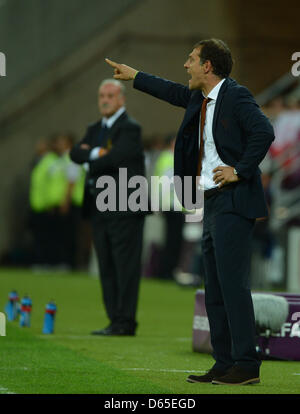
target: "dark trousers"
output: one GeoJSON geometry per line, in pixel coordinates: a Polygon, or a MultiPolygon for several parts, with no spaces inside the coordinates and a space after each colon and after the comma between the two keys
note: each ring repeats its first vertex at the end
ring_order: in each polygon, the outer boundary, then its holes
{"type": "Polygon", "coordinates": [[[255,223],[255,219],[248,219],[235,213],[232,195],[234,189],[229,189],[204,201],[204,222],[202,242],[205,276],[205,300],[211,335],[211,342],[213,350],[213,356],[216,361],[214,368],[224,370],[236,364],[254,372],[259,372],[260,361],[256,352],[255,335],[255,320],[250,288],[250,267],[252,235],[255,223]]]}
{"type": "Polygon", "coordinates": [[[144,216],[139,215],[108,218],[101,218],[101,213],[95,213],[92,218],[92,224],[93,240],[98,260],[102,287],[103,298],[107,314],[113,326],[128,329],[135,329],[137,324],[136,317],[138,298],[139,284],[141,276],[141,260],[143,240],[143,234],[144,216]]]}
{"type": "Polygon", "coordinates": [[[174,276],[174,271],[179,261],[182,245],[182,235],[185,217],[181,212],[175,212],[172,211],[168,212],[164,212],[163,214],[165,221],[165,226],[166,230],[165,235],[165,240],[163,248],[161,252],[158,273],[158,278],[164,279],[173,280],[174,276]]]}
{"type": "Polygon", "coordinates": [[[67,264],[70,268],[75,269],[76,267],[76,259],[78,248],[79,228],[81,219],[80,214],[81,214],[80,207],[71,204],[69,211],[65,214],[60,216],[60,228],[62,245],[61,258],[62,263],[67,264]]]}
{"type": "Polygon", "coordinates": [[[46,212],[39,212],[31,211],[30,218],[30,225],[33,237],[33,264],[38,265],[49,265],[51,262],[51,250],[52,246],[51,241],[49,238],[49,232],[50,228],[49,221],[49,214],[46,212]]]}

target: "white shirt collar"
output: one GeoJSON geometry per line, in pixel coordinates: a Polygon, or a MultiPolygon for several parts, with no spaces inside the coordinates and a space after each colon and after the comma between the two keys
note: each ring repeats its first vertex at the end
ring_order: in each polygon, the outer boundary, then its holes
{"type": "Polygon", "coordinates": [[[123,106],[110,117],[109,118],[105,117],[102,118],[102,127],[105,126],[107,126],[107,128],[111,128],[112,126],[120,116],[124,113],[126,109],[125,106],[123,106]]]}
{"type": "MultiPolygon", "coordinates": [[[[209,93],[207,97],[213,100],[217,100],[217,99],[219,92],[220,89],[223,83],[223,82],[227,79],[225,78],[220,81],[219,82],[209,93]]],[[[203,96],[205,96],[204,93],[203,96]]]]}

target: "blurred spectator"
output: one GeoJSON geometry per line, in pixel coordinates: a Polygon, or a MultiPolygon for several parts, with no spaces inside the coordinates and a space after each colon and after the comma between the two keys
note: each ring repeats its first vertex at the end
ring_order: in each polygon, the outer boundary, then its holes
{"type": "Polygon", "coordinates": [[[278,97],[273,98],[269,103],[262,107],[262,109],[265,114],[270,120],[273,123],[277,118],[286,108],[284,102],[284,100],[282,96],[278,96],[278,97]]]}
{"type": "Polygon", "coordinates": [[[252,280],[254,287],[259,289],[263,288],[282,287],[284,280],[285,269],[287,265],[288,233],[291,226],[300,226],[300,214],[296,207],[300,200],[300,111],[299,98],[293,93],[286,97],[282,96],[273,99],[262,109],[271,120],[274,128],[276,138],[269,150],[267,161],[268,165],[261,166],[262,172],[262,181],[270,210],[270,216],[267,220],[257,222],[255,227],[252,266],[252,280]],[[272,228],[269,226],[272,221],[272,228]]]}
{"type": "Polygon", "coordinates": [[[31,174],[29,195],[31,212],[30,213],[30,225],[33,237],[33,264],[38,268],[45,267],[51,263],[52,245],[49,235],[50,228],[49,215],[50,204],[49,203],[48,188],[49,170],[57,158],[56,154],[52,151],[52,143],[48,143],[44,138],[37,142],[35,156],[33,162],[33,166],[31,174]]]}
{"type": "MultiPolygon", "coordinates": [[[[180,211],[175,211],[174,206],[174,185],[170,185],[162,183],[156,191],[159,195],[159,198],[161,214],[164,220],[164,241],[159,253],[157,262],[156,274],[151,275],[161,279],[168,280],[174,280],[174,272],[179,261],[182,244],[182,234],[184,223],[184,214],[180,211]]],[[[175,135],[173,134],[166,137],[164,141],[164,147],[157,159],[154,168],[153,175],[159,177],[167,177],[169,183],[172,179],[174,174],[173,162],[174,164],[174,155],[175,135]]]]}
{"type": "Polygon", "coordinates": [[[84,176],[84,170],[72,162],[69,157],[69,151],[73,144],[73,138],[71,134],[57,134],[50,139],[48,151],[44,140],[39,141],[37,145],[36,156],[31,176],[30,193],[31,217],[31,225],[34,241],[34,266],[56,268],[60,270],[69,270],[75,268],[76,262],[76,245],[78,241],[78,227],[80,223],[80,207],[83,198],[84,176]]]}
{"type": "Polygon", "coordinates": [[[63,133],[56,136],[54,140],[55,144],[55,151],[58,156],[55,162],[50,168],[49,193],[51,206],[52,220],[52,228],[51,235],[52,243],[56,245],[56,256],[53,264],[64,270],[70,270],[76,268],[76,256],[78,240],[78,232],[80,221],[80,209],[83,199],[85,173],[83,168],[72,162],[69,156],[69,153],[74,143],[74,137],[69,133],[63,133]]]}
{"type": "MultiPolygon", "coordinates": [[[[273,116],[272,121],[274,128],[276,138],[272,145],[270,149],[270,155],[274,158],[280,155],[284,152],[292,154],[293,150],[292,149],[294,145],[298,138],[300,129],[300,109],[298,104],[295,99],[286,99],[286,105],[283,110],[281,105],[280,109],[275,105],[276,110],[272,112],[273,116]]],[[[289,160],[287,158],[285,165],[289,164],[289,160]]]]}
{"type": "Polygon", "coordinates": [[[270,149],[270,157],[271,155],[275,169],[281,169],[282,178],[281,185],[281,189],[289,190],[298,187],[300,184],[300,111],[299,100],[294,97],[290,97],[285,100],[285,110],[281,111],[273,121],[274,128],[276,139],[270,149]]]}
{"type": "Polygon", "coordinates": [[[150,186],[151,179],[152,174],[153,176],[155,166],[157,159],[160,155],[161,151],[163,150],[165,145],[164,141],[164,137],[158,134],[153,134],[151,135],[146,137],[145,136],[143,140],[145,159],[146,177],[149,184],[150,186]]]}
{"type": "MultiPolygon", "coordinates": [[[[158,214],[150,214],[145,217],[145,222],[143,240],[143,252],[142,256],[143,270],[143,276],[151,277],[157,273],[160,253],[160,249],[163,243],[164,235],[164,221],[162,216],[158,214]]],[[[161,153],[164,148],[164,136],[156,133],[151,135],[150,135],[143,138],[145,161],[146,179],[147,177],[149,195],[151,193],[151,176],[153,176],[156,162],[161,153]]]]}

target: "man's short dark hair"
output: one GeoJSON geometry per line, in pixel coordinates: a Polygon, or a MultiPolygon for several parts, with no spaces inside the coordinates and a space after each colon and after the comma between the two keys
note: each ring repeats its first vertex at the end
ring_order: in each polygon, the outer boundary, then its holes
{"type": "Polygon", "coordinates": [[[208,60],[211,62],[213,69],[213,73],[220,78],[224,78],[228,77],[231,72],[233,64],[233,61],[230,50],[226,44],[222,40],[216,39],[206,39],[208,40],[203,40],[197,43],[194,48],[201,48],[200,55],[200,63],[203,64],[208,60]]]}

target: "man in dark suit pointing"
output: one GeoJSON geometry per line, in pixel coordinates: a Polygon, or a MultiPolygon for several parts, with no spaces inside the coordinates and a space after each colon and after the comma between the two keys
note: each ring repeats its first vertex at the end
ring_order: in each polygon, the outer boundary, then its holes
{"type": "MultiPolygon", "coordinates": [[[[140,125],[126,114],[124,88],[121,82],[113,79],[109,79],[102,82],[99,88],[98,104],[102,116],[101,120],[89,126],[84,137],[71,151],[70,156],[73,161],[80,164],[86,164],[88,170],[85,188],[83,207],[84,216],[91,218],[93,234],[93,240],[98,260],[103,297],[107,315],[110,321],[109,327],[91,332],[95,335],[134,335],[137,327],[136,316],[139,284],[141,275],[141,259],[144,221],[145,213],[140,210],[134,211],[123,205],[119,206],[120,194],[126,188],[131,177],[144,176],[144,158],[140,125]],[[106,188],[98,188],[97,179],[106,176],[113,182],[112,191],[106,188]],[[106,194],[114,201],[113,208],[106,208],[105,197],[101,197],[101,192],[106,194]],[[120,176],[120,170],[124,176],[126,171],[126,178],[120,176]]],[[[128,189],[125,201],[125,205],[134,189],[128,189]]]]}
{"type": "Polygon", "coordinates": [[[202,245],[205,270],[205,300],[210,329],[215,364],[206,374],[201,376],[191,375],[187,380],[191,382],[238,385],[256,383],[260,382],[259,371],[261,362],[256,352],[255,341],[255,321],[249,281],[251,241],[256,218],[266,217],[268,212],[261,181],[259,165],[265,156],[274,138],[273,129],[248,90],[229,77],[233,64],[230,50],[222,40],[210,39],[201,41],[195,45],[184,66],[190,77],[188,87],[138,71],[125,65],[106,60],[114,69],[114,78],[124,80],[133,80],[135,88],[175,105],[186,109],[184,118],[177,135],[174,156],[174,174],[180,177],[191,176],[194,184],[192,191],[196,192],[197,186],[204,189],[204,217],[202,245]]]}

